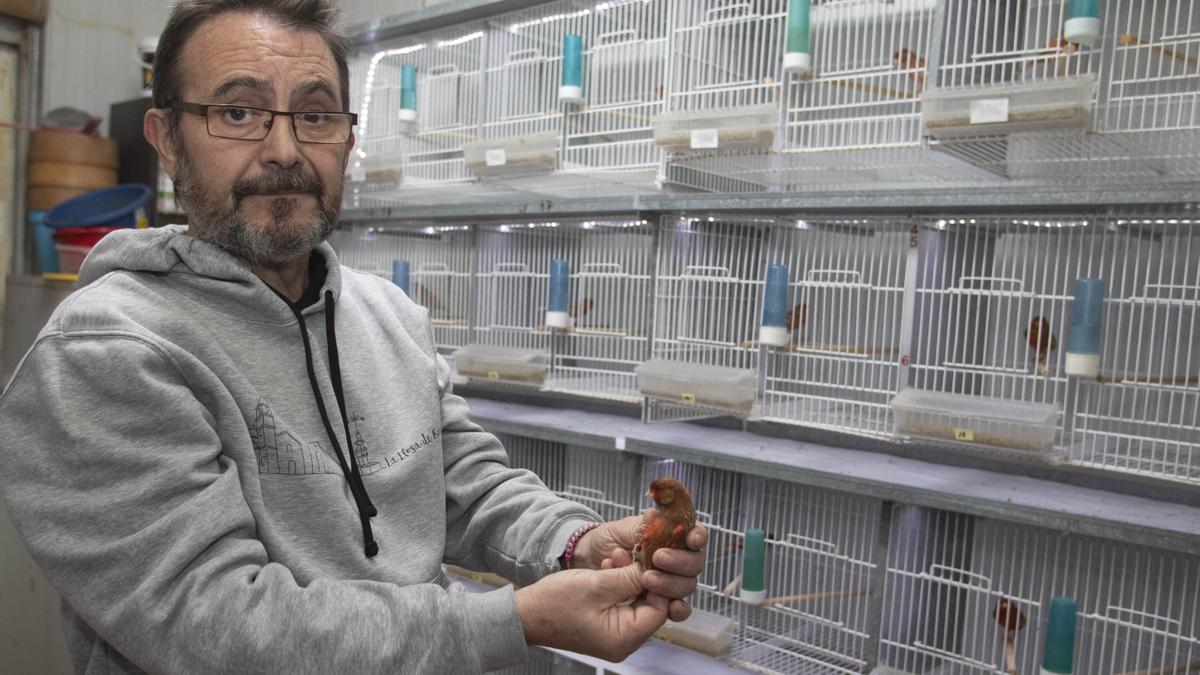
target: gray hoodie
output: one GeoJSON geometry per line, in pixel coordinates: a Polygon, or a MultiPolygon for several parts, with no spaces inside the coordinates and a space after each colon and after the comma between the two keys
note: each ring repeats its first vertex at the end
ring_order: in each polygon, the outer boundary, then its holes
{"type": "Polygon", "coordinates": [[[78,290],[57,309],[0,398],[0,485],[11,515],[34,558],[64,597],[64,621],[74,663],[81,672],[248,673],[460,673],[501,667],[525,660],[526,649],[511,587],[474,595],[446,583],[442,562],[491,571],[524,585],[552,572],[571,533],[596,514],[550,493],[532,473],[510,468],[501,444],[470,421],[466,404],[451,392],[448,364],[435,351],[427,313],[386,280],[341,267],[327,243],[317,249],[328,270],[321,301],[302,310],[304,332],[291,306],[231,256],[174,228],[112,233],[88,255],[78,290]]]}

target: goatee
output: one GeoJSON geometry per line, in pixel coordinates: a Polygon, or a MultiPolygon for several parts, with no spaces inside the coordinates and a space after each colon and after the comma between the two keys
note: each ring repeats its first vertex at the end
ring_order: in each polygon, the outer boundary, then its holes
{"type": "Polygon", "coordinates": [[[254,266],[284,264],[301,259],[327,238],[336,225],[341,197],[340,183],[331,191],[315,176],[307,174],[301,167],[270,171],[239,181],[233,186],[232,195],[215,193],[196,181],[195,170],[188,155],[178,148],[177,199],[188,215],[191,223],[189,232],[201,240],[211,243],[254,266]],[[280,195],[269,198],[270,223],[256,225],[250,222],[240,208],[241,200],[248,195],[280,195]],[[319,207],[312,217],[304,221],[290,223],[302,193],[316,198],[319,207]]]}

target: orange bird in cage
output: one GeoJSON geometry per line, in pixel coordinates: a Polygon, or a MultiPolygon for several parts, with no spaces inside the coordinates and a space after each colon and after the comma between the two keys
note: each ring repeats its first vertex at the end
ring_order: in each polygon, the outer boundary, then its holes
{"type": "Polygon", "coordinates": [[[1039,56],[1026,62],[1022,65],[1022,69],[1027,70],[1042,62],[1052,62],[1058,60],[1061,56],[1073,54],[1078,50],[1078,45],[1067,40],[1064,35],[1060,35],[1053,37],[1048,41],[1046,48],[1038,51],[1039,56]]]}
{"type": "Polygon", "coordinates": [[[576,319],[579,319],[585,316],[593,309],[594,305],[593,299],[587,298],[578,303],[572,303],[569,309],[569,316],[576,319]]]}
{"type": "Polygon", "coordinates": [[[1004,631],[1004,653],[1008,672],[1012,675],[1017,675],[1017,670],[1015,660],[1015,642],[1016,634],[1026,626],[1028,620],[1022,611],[1006,597],[1001,597],[992,613],[997,622],[1004,631]]]}
{"type": "Polygon", "coordinates": [[[633,551],[633,558],[642,564],[643,568],[647,570],[656,569],[652,561],[653,553],[661,548],[685,549],[687,535],[696,524],[696,512],[689,492],[679,481],[669,477],[663,477],[652,481],[646,493],[654,500],[656,511],[651,519],[643,524],[640,538],[633,551]]]}
{"type": "Polygon", "coordinates": [[[917,83],[918,88],[924,88],[926,61],[913,51],[907,48],[902,48],[893,53],[893,59],[900,69],[910,70],[917,69],[916,73],[909,73],[909,77],[917,83]]]}
{"type": "Polygon", "coordinates": [[[1035,352],[1037,369],[1043,376],[1048,377],[1049,373],[1047,364],[1051,353],[1057,350],[1058,341],[1051,328],[1049,321],[1042,317],[1035,315],[1032,320],[1029,327],[1024,334],[1028,342],[1029,347],[1035,352]]]}
{"type": "Polygon", "coordinates": [[[786,320],[788,331],[795,335],[803,329],[806,324],[808,309],[807,303],[797,303],[792,310],[789,310],[786,315],[786,320]]]}

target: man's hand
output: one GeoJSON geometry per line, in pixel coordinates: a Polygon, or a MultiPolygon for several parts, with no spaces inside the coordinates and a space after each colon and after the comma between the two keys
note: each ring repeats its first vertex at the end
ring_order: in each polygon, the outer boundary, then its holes
{"type": "MultiPolygon", "coordinates": [[[[669,618],[674,621],[683,621],[691,614],[691,607],[683,600],[694,592],[699,574],[703,572],[706,558],[704,551],[708,540],[707,528],[698,523],[688,534],[686,540],[688,550],[661,549],[654,554],[653,563],[659,569],[642,573],[641,583],[646,590],[669,599],[669,618]]],[[[597,569],[623,568],[633,563],[631,551],[639,539],[641,526],[654,517],[655,509],[649,509],[641,516],[633,516],[603,524],[585,534],[576,545],[575,566],[597,569]]]]}
{"type": "Polygon", "coordinates": [[[527,644],[559,648],[618,662],[624,660],[654,634],[667,620],[668,599],[650,592],[639,599],[643,592],[640,568],[631,565],[599,571],[569,570],[550,575],[514,593],[527,644]]]}

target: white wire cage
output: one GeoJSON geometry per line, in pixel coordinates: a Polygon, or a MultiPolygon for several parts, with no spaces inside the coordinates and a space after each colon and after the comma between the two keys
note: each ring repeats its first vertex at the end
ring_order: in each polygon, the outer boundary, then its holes
{"type": "Polygon", "coordinates": [[[1077,601],[1075,657],[1075,672],[1118,674],[1184,672],[1197,668],[1200,651],[1200,560],[1193,556],[959,514],[907,506],[896,509],[892,523],[879,662],[902,672],[948,674],[1038,672],[1044,654],[1051,599],[1066,596],[1077,601]]]}
{"type": "Polygon", "coordinates": [[[698,2],[677,1],[673,3],[671,46],[665,111],[654,120],[656,141],[666,149],[670,161],[664,179],[681,187],[709,191],[753,191],[759,189],[759,182],[722,180],[725,167],[720,160],[731,154],[751,156],[750,165],[760,167],[771,149],[778,147],[782,117],[783,59],[787,13],[787,0],[705,0],[698,2]]]}
{"type": "Polygon", "coordinates": [[[594,187],[584,189],[590,194],[635,194],[655,191],[663,155],[653,139],[652,117],[664,108],[670,1],[664,0],[612,0],[598,3],[582,20],[583,64],[582,72],[583,104],[567,107],[560,178],[574,183],[590,180],[594,187]]]}
{"type": "MultiPolygon", "coordinates": [[[[480,224],[477,257],[479,318],[475,335],[478,344],[521,350],[542,355],[538,363],[545,363],[539,376],[523,380],[548,390],[626,401],[639,401],[633,369],[647,357],[653,236],[649,221],[628,217],[480,224]],[[565,330],[548,326],[550,262],[564,259],[570,267],[569,325],[565,330]]],[[[487,369],[488,374],[504,369],[487,369]]]]}
{"type": "Polygon", "coordinates": [[[570,266],[569,328],[554,335],[551,370],[544,389],[601,398],[632,402],[640,401],[634,368],[645,360],[649,347],[654,232],[650,221],[634,218],[596,218],[571,223],[557,231],[569,241],[569,249],[562,254],[570,266]]]}
{"type": "Polygon", "coordinates": [[[757,341],[770,232],[775,222],[772,217],[679,215],[661,218],[655,289],[655,320],[651,359],[639,369],[639,388],[643,394],[660,404],[646,407],[646,419],[652,421],[716,414],[729,414],[746,417],[754,413],[757,404],[759,352],[757,341]]]}
{"type": "Polygon", "coordinates": [[[938,87],[924,102],[925,124],[937,140],[935,147],[1003,177],[1019,181],[1049,181],[1060,184],[1111,182],[1115,180],[1186,180],[1200,174],[1196,106],[1200,18],[1192,0],[1164,0],[1103,3],[1099,36],[1090,47],[1067,39],[1064,30],[1069,3],[1054,0],[978,3],[961,0],[948,3],[938,87]]]}
{"type": "Polygon", "coordinates": [[[765,589],[767,597],[762,605],[737,605],[738,634],[730,662],[753,670],[783,673],[866,673],[874,659],[871,596],[879,597],[881,589],[875,587],[876,570],[883,562],[877,548],[882,509],[880,500],[777,481],[760,479],[747,484],[743,499],[744,527],[760,527],[766,535],[765,589]]]}
{"type": "Polygon", "coordinates": [[[901,434],[1019,450],[1117,470],[1190,481],[1200,480],[1200,279],[1197,269],[1200,241],[1188,218],[1164,216],[1129,218],[1058,215],[941,220],[921,232],[921,256],[914,301],[914,343],[909,384],[916,391],[896,425],[901,434]],[[1106,296],[1100,374],[1095,378],[1067,377],[1065,359],[1075,285],[1080,278],[1102,278],[1106,296]]]}
{"type": "Polygon", "coordinates": [[[903,219],[863,218],[783,218],[769,233],[769,263],[786,265],[790,279],[787,345],[767,350],[764,361],[765,381],[759,416],[764,419],[858,434],[891,436],[890,404],[899,380],[906,276],[911,257],[915,263],[914,224],[903,219]]]}
{"type": "Polygon", "coordinates": [[[409,296],[418,304],[426,308],[433,326],[434,342],[441,353],[449,356],[457,349],[472,341],[471,319],[472,315],[473,261],[472,234],[469,226],[438,223],[410,223],[402,225],[362,225],[334,231],[328,238],[343,265],[390,280],[395,280],[394,273],[397,261],[408,268],[409,296]]]}
{"type": "Polygon", "coordinates": [[[784,141],[778,158],[760,164],[757,173],[745,163],[712,167],[720,172],[732,172],[784,190],[800,191],[861,184],[880,186],[970,185],[995,178],[981,171],[965,170],[962,165],[924,147],[920,97],[926,89],[930,59],[935,36],[941,28],[938,0],[831,0],[813,3],[810,16],[813,73],[787,79],[785,97],[784,141]]]}
{"type": "Polygon", "coordinates": [[[350,174],[346,197],[352,206],[378,206],[399,203],[437,203],[468,194],[483,198],[503,193],[481,183],[466,167],[463,147],[478,138],[482,117],[484,23],[468,23],[449,28],[369,45],[352,59],[352,107],[359,115],[357,146],[348,167],[350,174]],[[411,90],[405,94],[403,70],[414,69],[411,90]]]}

